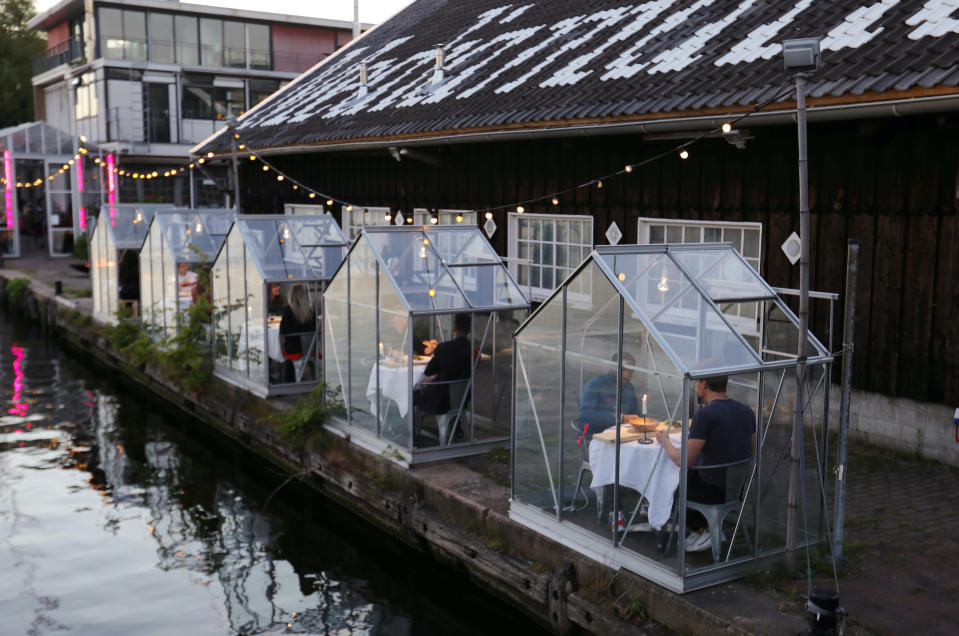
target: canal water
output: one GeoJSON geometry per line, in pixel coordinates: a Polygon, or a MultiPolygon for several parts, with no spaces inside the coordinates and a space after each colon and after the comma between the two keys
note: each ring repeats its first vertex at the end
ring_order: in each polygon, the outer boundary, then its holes
{"type": "Polygon", "coordinates": [[[31,326],[16,324],[0,313],[0,393],[6,406],[0,418],[0,634],[37,636],[64,633],[103,636],[165,634],[192,636],[231,634],[388,634],[392,635],[540,633],[535,625],[466,582],[466,575],[430,563],[302,485],[245,450],[97,364],[69,355],[31,326]]]}

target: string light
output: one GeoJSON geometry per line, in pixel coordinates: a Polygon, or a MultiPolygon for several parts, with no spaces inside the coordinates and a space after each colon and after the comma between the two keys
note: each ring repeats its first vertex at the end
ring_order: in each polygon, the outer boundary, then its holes
{"type": "Polygon", "coordinates": [[[314,192],[310,192],[309,194],[309,198],[312,199],[316,197],[316,194],[314,192]]]}
{"type": "Polygon", "coordinates": [[[205,161],[205,159],[201,157],[197,161],[197,163],[202,165],[205,161]]]}
{"type": "Polygon", "coordinates": [[[207,158],[212,158],[214,157],[214,153],[211,151],[206,154],[207,158]]]}
{"type": "Polygon", "coordinates": [[[631,173],[633,170],[633,168],[632,164],[628,164],[624,167],[624,171],[627,173],[631,173]]]}
{"type": "Polygon", "coordinates": [[[277,175],[276,179],[278,182],[282,182],[284,180],[284,176],[282,175],[277,175]]]}
{"type": "Polygon", "coordinates": [[[732,129],[732,125],[727,122],[722,124],[722,131],[724,134],[728,134],[732,129]]]}
{"type": "Polygon", "coordinates": [[[680,158],[684,160],[688,158],[689,156],[688,152],[684,147],[679,153],[680,158]]]}
{"type": "Polygon", "coordinates": [[[249,157],[250,160],[252,161],[256,160],[257,157],[253,154],[252,153],[249,157]]]}
{"type": "Polygon", "coordinates": [[[517,213],[522,214],[525,212],[525,208],[524,207],[520,205],[521,206],[517,206],[516,211],[517,213]]]}
{"type": "Polygon", "coordinates": [[[269,171],[269,166],[264,164],[262,167],[262,170],[265,172],[269,171]]]}
{"type": "MultiPolygon", "coordinates": [[[[326,203],[327,206],[332,206],[334,202],[332,199],[327,199],[325,203],[326,203]]],[[[314,194],[313,196],[315,196],[314,194]]]]}
{"type": "Polygon", "coordinates": [[[493,219],[493,213],[488,211],[488,212],[485,213],[485,217],[488,221],[489,220],[493,219]]]}
{"type": "Polygon", "coordinates": [[[464,218],[462,214],[457,214],[455,218],[457,224],[458,223],[462,223],[462,222],[464,218]]]}
{"type": "Polygon", "coordinates": [[[602,180],[596,180],[595,183],[596,187],[599,189],[603,188],[603,184],[602,180]]]}
{"type": "Polygon", "coordinates": [[[552,205],[557,206],[559,205],[559,199],[555,197],[553,197],[551,201],[552,205]]]}

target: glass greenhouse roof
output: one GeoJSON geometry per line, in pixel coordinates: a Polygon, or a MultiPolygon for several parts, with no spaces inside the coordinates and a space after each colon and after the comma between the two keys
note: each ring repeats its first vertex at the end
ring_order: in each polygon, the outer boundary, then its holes
{"type": "Polygon", "coordinates": [[[392,284],[408,311],[419,312],[525,308],[529,303],[511,277],[500,259],[478,228],[453,226],[407,227],[372,227],[366,227],[358,240],[371,248],[381,268],[387,272],[392,284]]]}
{"type": "MultiPolygon", "coordinates": [[[[17,155],[56,156],[67,157],[74,154],[75,149],[78,145],[79,139],[68,133],[60,130],[43,121],[37,121],[0,129],[0,150],[8,150],[17,155]]],[[[94,150],[94,146],[89,143],[82,143],[84,147],[90,150],[94,150]]]]}
{"type": "Polygon", "coordinates": [[[110,229],[116,249],[138,249],[142,246],[147,234],[150,224],[159,205],[153,204],[116,204],[105,206],[101,214],[105,214],[109,221],[107,225],[110,229]]]}
{"type": "Polygon", "coordinates": [[[303,280],[329,280],[340,265],[349,242],[331,215],[259,215],[239,216],[234,226],[240,233],[250,255],[264,280],[269,281],[298,279],[303,280]]]}
{"type": "MultiPolygon", "coordinates": [[[[798,326],[798,320],[770,287],[729,244],[703,245],[634,245],[597,247],[586,263],[594,261],[628,306],[624,320],[639,319],[681,371],[701,376],[711,371],[760,367],[765,364],[759,353],[733,325],[726,311],[734,304],[767,301],[776,305],[784,318],[798,326]],[[721,352],[721,361],[703,352],[721,352]],[[695,346],[677,346],[677,342],[696,342],[695,346]]],[[[582,294],[582,284],[577,285],[575,274],[567,283],[570,302],[574,304],[579,296],[589,303],[589,294],[582,294]]],[[[809,340],[811,356],[829,356],[828,351],[810,334],[809,340]]],[[[615,324],[605,326],[615,330],[615,324]]]]}
{"type": "Polygon", "coordinates": [[[209,209],[195,210],[177,209],[157,212],[153,223],[162,233],[168,250],[173,254],[176,262],[212,262],[224,240],[235,217],[235,212],[231,209],[209,209]]]}

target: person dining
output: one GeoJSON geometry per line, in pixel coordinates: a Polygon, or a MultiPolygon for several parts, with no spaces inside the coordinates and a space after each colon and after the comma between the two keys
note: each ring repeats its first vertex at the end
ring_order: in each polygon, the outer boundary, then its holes
{"type": "MultiPolygon", "coordinates": [[[[279,331],[281,349],[285,359],[283,373],[283,382],[296,382],[295,372],[293,362],[300,359],[305,355],[311,355],[311,350],[304,351],[304,343],[308,344],[314,338],[313,346],[315,351],[316,321],[316,314],[306,288],[302,283],[293,283],[288,290],[288,302],[283,311],[279,331]]],[[[310,361],[307,365],[312,369],[314,362],[310,361]]]]}
{"type": "Polygon", "coordinates": [[[454,316],[452,339],[436,345],[431,359],[426,366],[422,389],[414,394],[414,405],[427,414],[443,414],[460,405],[450,405],[449,386],[452,381],[468,379],[471,375],[472,363],[472,347],[470,342],[471,320],[470,315],[461,313],[454,316]]]}
{"type": "MultiPolygon", "coordinates": [[[[614,425],[616,417],[617,373],[618,355],[614,354],[610,359],[613,368],[608,372],[593,378],[587,382],[580,400],[578,414],[580,430],[585,432],[587,429],[590,436],[601,432],[614,425]],[[585,429],[587,423],[589,428],[585,429]]],[[[635,388],[631,382],[633,371],[625,365],[635,365],[635,359],[629,352],[624,352],[622,357],[624,363],[620,379],[622,402],[622,422],[624,423],[637,416],[640,410],[635,388]]]]}
{"type": "MultiPolygon", "coordinates": [[[[730,398],[727,393],[728,379],[726,375],[696,380],[696,395],[706,404],[694,414],[688,435],[687,458],[689,466],[707,466],[727,464],[748,459],[755,451],[756,418],[752,409],[747,405],[730,398]]],[[[718,504],[727,501],[725,468],[690,470],[687,480],[687,500],[705,504],[718,504]]],[[[687,509],[687,526],[690,530],[685,545],[686,551],[703,551],[711,548],[710,532],[704,516],[696,510],[687,509]]],[[[663,429],[656,433],[656,438],[676,465],[681,465],[681,449],[676,447],[663,429]]]]}
{"type": "Polygon", "coordinates": [[[188,263],[181,261],[178,265],[178,274],[177,278],[178,292],[178,296],[182,299],[189,299],[191,303],[195,297],[195,291],[198,280],[197,273],[189,269],[188,263]]]}

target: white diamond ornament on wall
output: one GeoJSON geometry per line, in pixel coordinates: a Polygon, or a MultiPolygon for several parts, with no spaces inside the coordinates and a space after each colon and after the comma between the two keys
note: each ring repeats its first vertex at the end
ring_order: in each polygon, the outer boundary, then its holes
{"type": "Polygon", "coordinates": [[[484,223],[483,227],[487,237],[491,239],[497,228],[495,221],[491,218],[484,223]]]}
{"type": "Polygon", "coordinates": [[[405,221],[405,215],[401,212],[397,212],[397,213],[394,218],[394,221],[395,225],[404,225],[405,221]]]}
{"type": "Polygon", "coordinates": [[[799,236],[794,231],[782,245],[781,248],[791,263],[791,264],[795,265],[800,258],[801,252],[801,241],[799,236]]]}
{"type": "Polygon", "coordinates": [[[612,221],[605,234],[605,235],[610,245],[617,245],[622,238],[623,234],[618,226],[615,221],[612,221]]]}

